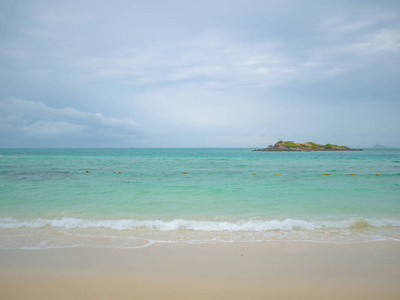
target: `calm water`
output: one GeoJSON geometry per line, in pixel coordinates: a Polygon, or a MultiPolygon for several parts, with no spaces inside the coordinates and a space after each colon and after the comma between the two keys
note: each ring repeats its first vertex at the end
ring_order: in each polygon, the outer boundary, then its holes
{"type": "Polygon", "coordinates": [[[40,248],[82,246],[105,247],[142,247],[155,242],[228,242],[243,241],[300,240],[323,242],[361,242],[377,240],[400,240],[400,150],[366,150],[362,152],[315,152],[311,153],[269,152],[253,152],[248,149],[0,149],[0,248],[40,248]]]}

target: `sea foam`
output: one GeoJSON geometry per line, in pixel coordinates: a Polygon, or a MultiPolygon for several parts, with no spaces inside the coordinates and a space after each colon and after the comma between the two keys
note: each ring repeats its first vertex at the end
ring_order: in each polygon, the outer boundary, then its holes
{"type": "Polygon", "coordinates": [[[400,227],[400,220],[386,219],[382,220],[357,218],[358,219],[337,220],[311,221],[291,219],[277,220],[268,220],[252,219],[233,222],[223,221],[194,220],[176,219],[170,221],[158,220],[142,220],[130,219],[108,220],[96,220],[66,217],[53,219],[40,219],[21,220],[7,217],[9,218],[0,218],[0,228],[34,228],[49,227],[69,229],[74,229],[103,228],[115,230],[134,230],[143,229],[159,231],[165,231],[188,230],[209,232],[213,231],[230,232],[242,231],[249,232],[258,232],[279,230],[284,231],[302,230],[331,229],[340,229],[347,228],[364,229],[370,227],[385,227],[389,226],[396,227],[400,227]]]}

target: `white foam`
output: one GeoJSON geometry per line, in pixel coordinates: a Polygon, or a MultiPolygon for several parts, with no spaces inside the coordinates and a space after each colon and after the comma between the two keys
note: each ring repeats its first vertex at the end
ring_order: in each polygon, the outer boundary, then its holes
{"type": "Polygon", "coordinates": [[[288,241],[323,242],[330,243],[354,243],[389,240],[400,241],[400,220],[385,220],[353,218],[342,220],[326,219],[322,221],[311,221],[290,219],[278,220],[264,220],[257,218],[232,222],[209,220],[205,221],[178,219],[169,221],[124,219],[116,220],[94,220],[69,217],[49,219],[40,218],[27,220],[21,220],[9,217],[0,219],[0,249],[42,249],[76,247],[101,247],[124,248],[136,248],[147,247],[155,243],[169,243],[180,242],[194,244],[204,243],[235,242],[258,242],[283,240],[288,241]]]}
{"type": "Polygon", "coordinates": [[[393,220],[387,219],[383,220],[371,219],[363,219],[357,218],[344,220],[320,221],[311,221],[291,219],[277,220],[268,220],[252,219],[233,222],[223,221],[205,221],[177,219],[171,221],[155,220],[139,220],[131,219],[109,220],[95,220],[75,218],[41,219],[21,220],[8,217],[6,218],[0,218],[0,228],[34,228],[49,227],[71,229],[105,228],[115,230],[137,230],[142,229],[162,231],[167,231],[188,230],[210,232],[235,232],[239,231],[252,232],[274,231],[276,230],[285,231],[304,230],[308,231],[318,229],[339,229],[344,228],[359,227],[360,222],[366,227],[385,227],[387,226],[400,227],[400,220],[393,220]]]}

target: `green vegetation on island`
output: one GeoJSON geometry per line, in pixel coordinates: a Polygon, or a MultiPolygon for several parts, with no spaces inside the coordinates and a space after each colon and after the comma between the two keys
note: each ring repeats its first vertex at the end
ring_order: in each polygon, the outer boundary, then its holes
{"type": "Polygon", "coordinates": [[[299,151],[303,152],[305,151],[309,152],[316,151],[362,151],[362,149],[352,149],[346,146],[340,146],[333,144],[328,143],[328,144],[323,145],[312,142],[300,143],[296,143],[292,141],[284,141],[280,140],[274,145],[270,145],[266,148],[253,150],[256,151],[299,151]]]}

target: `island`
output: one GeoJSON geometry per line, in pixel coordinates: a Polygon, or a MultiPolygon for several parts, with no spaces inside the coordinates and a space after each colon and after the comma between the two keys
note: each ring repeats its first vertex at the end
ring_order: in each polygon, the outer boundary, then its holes
{"type": "Polygon", "coordinates": [[[364,151],[361,149],[352,149],[346,146],[340,146],[332,144],[328,144],[324,145],[318,144],[312,142],[300,143],[296,143],[292,141],[284,141],[280,140],[274,145],[270,145],[266,148],[262,149],[256,149],[252,151],[296,151],[305,152],[328,151],[364,151]]]}
{"type": "Polygon", "coordinates": [[[378,144],[377,144],[371,148],[375,149],[385,149],[388,147],[378,144]]]}

